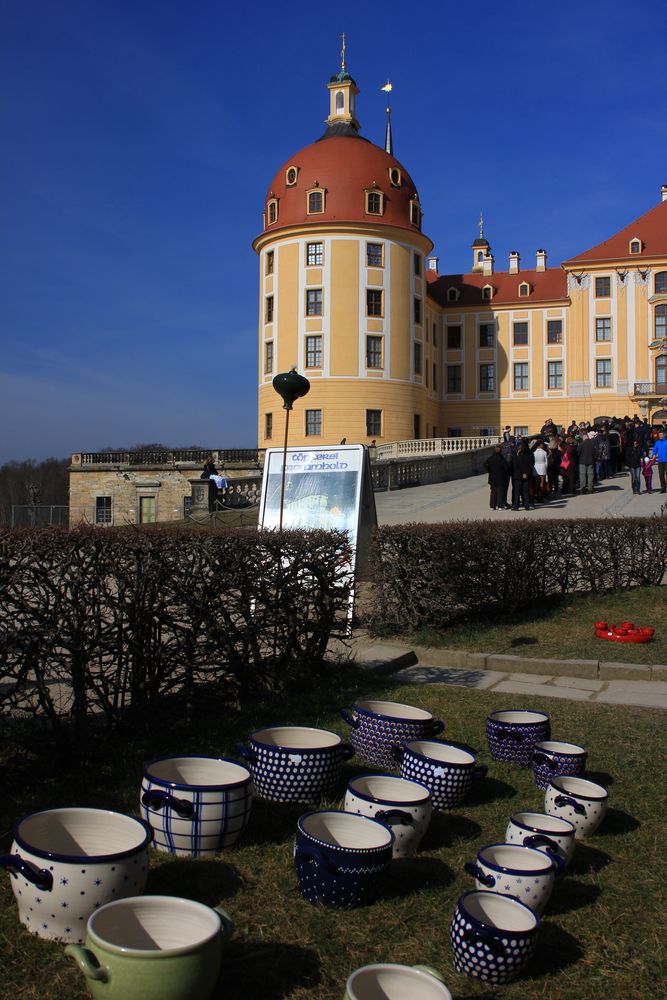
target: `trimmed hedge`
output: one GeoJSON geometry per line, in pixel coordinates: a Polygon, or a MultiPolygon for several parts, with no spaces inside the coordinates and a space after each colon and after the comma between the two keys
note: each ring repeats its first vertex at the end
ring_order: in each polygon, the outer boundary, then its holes
{"type": "Polygon", "coordinates": [[[321,661],[331,634],[344,634],[350,586],[344,570],[351,551],[344,532],[280,533],[232,530],[192,531],[178,526],[147,531],[131,528],[103,529],[87,527],[74,530],[20,530],[3,532],[0,542],[0,717],[46,717],[60,753],[82,748],[90,717],[96,715],[116,723],[131,708],[147,718],[167,692],[183,691],[189,704],[197,687],[224,681],[239,702],[260,691],[275,691],[306,678],[321,661]]]}
{"type": "Polygon", "coordinates": [[[502,523],[487,521],[378,527],[372,548],[371,567],[375,585],[376,609],[372,624],[407,633],[424,627],[440,627],[474,614],[515,609],[541,599],[574,592],[594,592],[661,583],[667,568],[667,520],[655,517],[642,519],[602,519],[535,521],[525,520],[502,523]]]}

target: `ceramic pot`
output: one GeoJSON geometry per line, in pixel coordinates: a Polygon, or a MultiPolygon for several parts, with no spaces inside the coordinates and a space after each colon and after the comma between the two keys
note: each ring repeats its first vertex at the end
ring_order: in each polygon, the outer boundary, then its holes
{"type": "Polygon", "coordinates": [[[344,1000],[452,1000],[452,996],[439,972],[427,966],[407,966],[395,964],[375,964],[359,968],[349,977],[344,1000]]]}
{"type": "Polygon", "coordinates": [[[93,911],[109,901],[141,893],[147,881],[149,845],[152,839],[152,830],[143,820],[110,811],[78,807],[48,810],[25,817],[14,827],[14,840],[9,855],[0,857],[0,864],[9,870],[20,919],[27,929],[43,938],[71,942],[83,942],[86,931],[86,921],[93,911]]]}
{"type": "Polygon", "coordinates": [[[374,818],[391,827],[394,834],[393,858],[409,857],[415,854],[431,820],[432,808],[430,791],[424,785],[398,777],[379,774],[366,774],[351,779],[348,784],[344,805],[345,811],[374,818]]]}
{"type": "Polygon", "coordinates": [[[395,755],[401,759],[401,777],[421,783],[427,787],[431,793],[433,808],[439,810],[450,809],[460,804],[469,794],[473,781],[486,775],[488,768],[484,765],[477,765],[476,755],[468,748],[460,744],[437,741],[415,741],[404,744],[403,749],[395,755]]]}
{"type": "Polygon", "coordinates": [[[574,825],[567,820],[543,813],[518,812],[511,815],[506,832],[506,842],[540,849],[551,855],[559,855],[566,866],[571,862],[576,846],[574,825]]]}
{"type": "Polygon", "coordinates": [[[493,712],[487,717],[486,726],[487,742],[493,759],[529,768],[532,763],[532,753],[534,745],[538,742],[550,738],[550,719],[547,714],[540,712],[517,710],[502,710],[493,712]]]}
{"type": "Polygon", "coordinates": [[[391,862],[394,836],[391,830],[379,821],[341,811],[323,810],[305,814],[298,820],[294,856],[294,860],[301,896],[313,904],[345,909],[365,904],[374,897],[380,878],[391,862]]]}
{"type": "Polygon", "coordinates": [[[550,779],[545,794],[545,809],[547,813],[569,821],[575,826],[575,840],[584,839],[594,833],[602,822],[607,811],[608,793],[604,787],[581,777],[573,776],[558,776],[550,779]]]}
{"type": "Polygon", "coordinates": [[[237,750],[250,764],[256,794],[261,798],[276,802],[295,802],[313,804],[335,793],[340,782],[342,763],[354,755],[352,748],[336,733],[313,728],[281,726],[261,729],[250,735],[248,749],[242,745],[237,745],[237,750]]]}
{"type": "Polygon", "coordinates": [[[158,849],[181,856],[213,856],[236,843],[247,825],[252,801],[252,776],[246,767],[227,759],[202,756],[179,756],[156,759],[145,766],[141,787],[140,800],[142,816],[154,832],[154,846],[158,849]]]}
{"type": "Polygon", "coordinates": [[[535,782],[538,787],[545,788],[550,778],[555,775],[579,775],[585,770],[587,756],[587,751],[578,745],[557,741],[542,741],[535,745],[532,758],[535,782]]]}
{"type": "Polygon", "coordinates": [[[493,891],[474,891],[459,897],[450,928],[450,935],[454,956],[454,964],[457,971],[496,985],[504,984],[518,975],[526,966],[535,951],[540,923],[539,917],[531,908],[510,896],[506,896],[493,891]]]}
{"type": "Polygon", "coordinates": [[[428,711],[405,704],[375,700],[366,700],[355,703],[351,714],[344,709],[340,711],[341,716],[351,727],[350,741],[357,755],[370,764],[395,770],[396,764],[392,751],[404,742],[432,737],[444,731],[444,723],[434,718],[428,711]]]}
{"type": "Polygon", "coordinates": [[[69,944],[64,952],[76,961],[86,978],[89,991],[96,998],[110,1000],[208,1000],[214,990],[220,969],[223,938],[230,934],[233,926],[226,913],[190,900],[166,896],[143,896],[114,901],[94,912],[88,921],[85,947],[69,944]]]}
{"type": "Polygon", "coordinates": [[[489,889],[518,899],[539,914],[542,913],[552,891],[556,874],[564,870],[564,863],[542,851],[534,848],[504,843],[484,846],[478,851],[476,861],[465,863],[464,870],[476,879],[476,888],[482,890],[489,889]]]}

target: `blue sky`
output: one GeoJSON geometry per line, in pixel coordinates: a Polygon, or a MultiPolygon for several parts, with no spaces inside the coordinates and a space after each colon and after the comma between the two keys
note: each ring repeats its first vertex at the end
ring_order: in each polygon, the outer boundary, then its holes
{"type": "Polygon", "coordinates": [[[410,9],[403,3],[357,3],[337,24],[331,13],[341,5],[222,4],[221,0],[4,0],[0,17],[0,255],[0,462],[158,441],[174,446],[234,447],[256,445],[256,373],[257,263],[250,244],[259,231],[263,200],[272,176],[286,159],[320,135],[328,109],[327,79],[338,69],[341,31],[348,33],[348,67],[361,90],[357,106],[364,136],[383,144],[385,81],[391,77],[395,152],[419,187],[426,233],[434,240],[442,272],[467,270],[479,211],[500,270],[514,248],[529,267],[539,246],[547,249],[551,265],[599,242],[656,204],[667,177],[667,77],[664,60],[667,8],[663,0],[501,5],[483,0],[467,5],[446,1],[410,9]]]}

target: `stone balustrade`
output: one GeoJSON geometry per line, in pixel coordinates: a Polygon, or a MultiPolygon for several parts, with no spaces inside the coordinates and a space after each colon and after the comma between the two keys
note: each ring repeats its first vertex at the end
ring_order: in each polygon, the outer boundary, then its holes
{"type": "Polygon", "coordinates": [[[400,441],[377,446],[376,455],[376,461],[384,461],[404,458],[433,457],[473,451],[491,447],[502,440],[498,435],[481,436],[430,438],[400,441]]]}

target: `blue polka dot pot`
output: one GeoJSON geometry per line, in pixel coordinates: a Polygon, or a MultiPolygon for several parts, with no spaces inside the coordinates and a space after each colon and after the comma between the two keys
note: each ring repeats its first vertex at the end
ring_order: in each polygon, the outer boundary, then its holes
{"type": "Polygon", "coordinates": [[[558,855],[566,867],[571,861],[576,850],[575,826],[567,820],[547,814],[521,811],[510,815],[505,838],[508,843],[534,847],[545,851],[553,856],[558,855]]]}
{"type": "Polygon", "coordinates": [[[309,804],[317,804],[322,798],[329,797],[336,793],[340,784],[342,763],[354,755],[353,749],[336,733],[318,729],[302,727],[281,726],[262,729],[253,733],[249,739],[249,749],[240,744],[236,749],[249,763],[252,773],[255,793],[261,798],[276,802],[293,802],[309,804]]]}
{"type": "Polygon", "coordinates": [[[107,902],[143,893],[147,879],[149,846],[153,836],[150,827],[142,820],[111,811],[76,807],[49,810],[27,816],[16,825],[10,854],[0,857],[0,864],[9,871],[21,921],[28,930],[42,938],[74,943],[84,943],[88,917],[107,902]]]}
{"type": "Polygon", "coordinates": [[[493,712],[487,717],[486,726],[487,743],[493,759],[527,768],[532,766],[533,749],[536,743],[550,738],[550,719],[547,714],[540,712],[517,710],[502,710],[493,712]]]}
{"type": "Polygon", "coordinates": [[[235,844],[247,826],[252,802],[252,777],[249,769],[232,760],[202,756],[162,757],[145,765],[140,796],[141,815],[154,832],[154,845],[157,849],[181,856],[210,857],[235,844]]]}
{"type": "Polygon", "coordinates": [[[459,897],[450,928],[450,935],[454,957],[454,964],[457,971],[495,985],[507,983],[518,975],[530,961],[536,947],[540,921],[534,910],[518,900],[494,891],[474,891],[459,897]]]}
{"type": "Polygon", "coordinates": [[[445,810],[458,806],[466,799],[475,780],[484,777],[488,770],[486,765],[477,765],[476,755],[467,747],[461,744],[424,740],[406,743],[402,749],[395,754],[400,761],[401,778],[419,782],[427,787],[431,793],[433,808],[437,810],[445,810]]]}
{"type": "Polygon", "coordinates": [[[604,787],[582,777],[561,775],[550,779],[545,794],[545,809],[548,814],[567,820],[575,826],[575,840],[584,839],[594,833],[602,822],[607,811],[608,793],[604,787]]]}
{"type": "Polygon", "coordinates": [[[352,778],[348,784],[344,805],[347,812],[355,813],[376,819],[391,827],[394,834],[393,857],[409,857],[415,854],[429,825],[432,813],[431,795],[427,787],[419,783],[394,776],[379,774],[367,774],[352,778]]]}
{"type": "Polygon", "coordinates": [[[393,832],[384,824],[376,820],[342,811],[323,810],[305,814],[298,821],[294,852],[294,861],[300,892],[303,898],[314,905],[348,909],[369,903],[375,897],[380,879],[392,860],[393,832]]]}
{"type": "Polygon", "coordinates": [[[425,739],[440,734],[444,729],[444,722],[433,717],[428,711],[405,704],[375,700],[366,700],[355,703],[351,714],[344,709],[340,711],[341,716],[351,727],[350,741],[357,755],[370,764],[391,770],[397,767],[393,752],[406,741],[425,739]]]}
{"type": "Polygon", "coordinates": [[[580,775],[585,769],[587,757],[587,751],[580,746],[560,741],[543,741],[536,744],[533,753],[533,767],[536,786],[546,788],[551,777],[559,775],[580,775]]]}
{"type": "Polygon", "coordinates": [[[551,894],[556,876],[564,871],[564,864],[561,860],[535,848],[504,843],[484,846],[478,852],[475,862],[466,862],[463,869],[476,879],[476,889],[488,889],[519,899],[537,913],[541,915],[551,894]]]}

